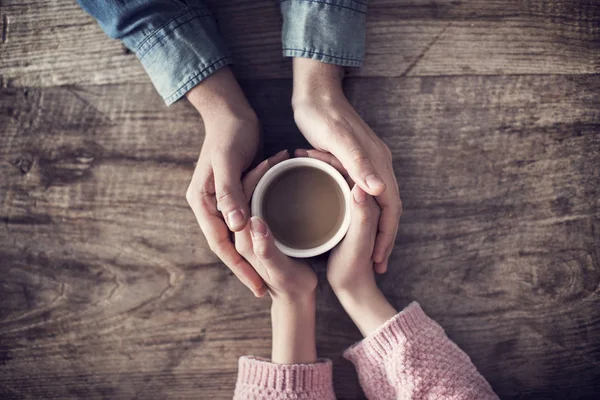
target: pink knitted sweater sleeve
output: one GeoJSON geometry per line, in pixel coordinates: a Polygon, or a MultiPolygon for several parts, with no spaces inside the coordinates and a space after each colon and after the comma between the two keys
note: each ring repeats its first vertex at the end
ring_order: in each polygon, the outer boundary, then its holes
{"type": "Polygon", "coordinates": [[[398,399],[451,399],[455,400],[480,399],[498,399],[488,383],[478,372],[468,356],[451,341],[440,326],[425,315],[418,303],[413,303],[387,322],[376,331],[344,352],[344,356],[355,365],[361,385],[367,397],[373,400],[398,399]]]}
{"type": "MultiPolygon", "coordinates": [[[[498,399],[489,384],[478,372],[468,356],[449,339],[442,328],[425,314],[417,303],[413,303],[404,310],[388,321],[376,331],[344,352],[344,356],[355,365],[362,388],[369,399],[374,400],[400,399],[405,400],[428,399],[477,400],[498,399]]],[[[234,400],[334,400],[331,360],[322,360],[313,364],[282,365],[272,363],[265,359],[253,357],[240,357],[239,368],[234,400]]]]}
{"type": "Polygon", "coordinates": [[[238,376],[233,400],[279,400],[283,399],[298,400],[335,400],[332,381],[332,364],[330,360],[321,360],[313,364],[307,364],[285,365],[272,363],[265,359],[245,356],[240,358],[238,376]]]}

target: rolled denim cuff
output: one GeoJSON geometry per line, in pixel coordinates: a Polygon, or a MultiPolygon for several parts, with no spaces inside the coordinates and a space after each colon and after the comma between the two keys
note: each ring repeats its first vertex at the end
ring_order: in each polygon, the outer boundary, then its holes
{"type": "Polygon", "coordinates": [[[360,67],[363,61],[365,48],[366,24],[366,2],[355,0],[281,0],[280,5],[284,22],[282,36],[284,57],[302,57],[309,58],[332,64],[351,67],[360,67]]]}
{"type": "MultiPolygon", "coordinates": [[[[149,76],[156,89],[167,105],[173,104],[200,82],[222,67],[232,63],[232,58],[224,43],[218,34],[216,24],[211,13],[206,9],[189,9],[175,17],[145,37],[135,48],[135,52],[149,76]]],[[[125,43],[129,48],[131,44],[125,39],[125,43]]]]}

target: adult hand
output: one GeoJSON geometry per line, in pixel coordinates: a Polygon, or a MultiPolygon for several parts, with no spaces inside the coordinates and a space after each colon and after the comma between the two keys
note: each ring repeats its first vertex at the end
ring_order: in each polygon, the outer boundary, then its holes
{"type": "Polygon", "coordinates": [[[375,246],[372,256],[375,263],[374,267],[376,272],[383,273],[387,270],[388,261],[397,235],[398,223],[402,210],[398,187],[393,168],[391,152],[363,120],[345,97],[342,88],[343,68],[338,66],[304,58],[294,58],[294,88],[292,102],[294,117],[299,129],[315,149],[333,154],[341,163],[355,183],[368,194],[375,196],[381,210],[375,246]]]}
{"type": "Polygon", "coordinates": [[[264,296],[266,289],[260,276],[236,250],[230,238],[230,231],[240,231],[246,226],[250,216],[247,198],[244,193],[242,183],[242,174],[250,165],[255,156],[259,141],[259,122],[229,68],[224,67],[188,92],[187,98],[201,114],[205,128],[205,138],[196,167],[186,194],[187,200],[194,213],[211,249],[258,298],[264,296]]]}

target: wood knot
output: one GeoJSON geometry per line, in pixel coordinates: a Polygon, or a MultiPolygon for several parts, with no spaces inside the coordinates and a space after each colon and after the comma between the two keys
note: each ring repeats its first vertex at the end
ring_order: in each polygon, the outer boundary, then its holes
{"type": "Polygon", "coordinates": [[[25,175],[26,174],[30,171],[33,165],[33,158],[31,155],[27,154],[20,157],[16,160],[13,163],[14,166],[20,170],[21,174],[25,175]]]}
{"type": "Polygon", "coordinates": [[[80,148],[72,148],[68,146],[64,146],[54,150],[47,154],[41,154],[37,160],[42,178],[42,184],[47,187],[56,184],[67,184],[85,180],[90,177],[95,163],[96,158],[94,149],[80,148]]]}
{"type": "Polygon", "coordinates": [[[4,44],[8,41],[9,27],[10,20],[6,14],[3,14],[1,20],[2,24],[0,36],[0,43],[4,44]]]}

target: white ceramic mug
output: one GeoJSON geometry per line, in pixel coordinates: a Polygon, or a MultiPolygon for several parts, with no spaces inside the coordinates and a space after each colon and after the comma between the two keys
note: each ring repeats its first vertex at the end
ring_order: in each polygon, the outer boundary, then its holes
{"type": "Polygon", "coordinates": [[[319,160],[303,157],[301,158],[295,158],[283,161],[271,168],[259,181],[253,194],[251,205],[251,211],[253,216],[258,216],[264,220],[262,209],[262,205],[266,190],[273,181],[283,173],[292,169],[300,167],[309,167],[317,169],[326,173],[337,183],[343,194],[345,205],[345,212],[343,220],[337,232],[326,242],[313,248],[303,249],[299,249],[288,246],[282,243],[275,238],[275,244],[283,253],[289,256],[299,258],[305,258],[312,257],[327,252],[337,245],[343,238],[347,232],[350,225],[351,192],[348,184],[342,175],[333,167],[327,163],[319,160]]]}

